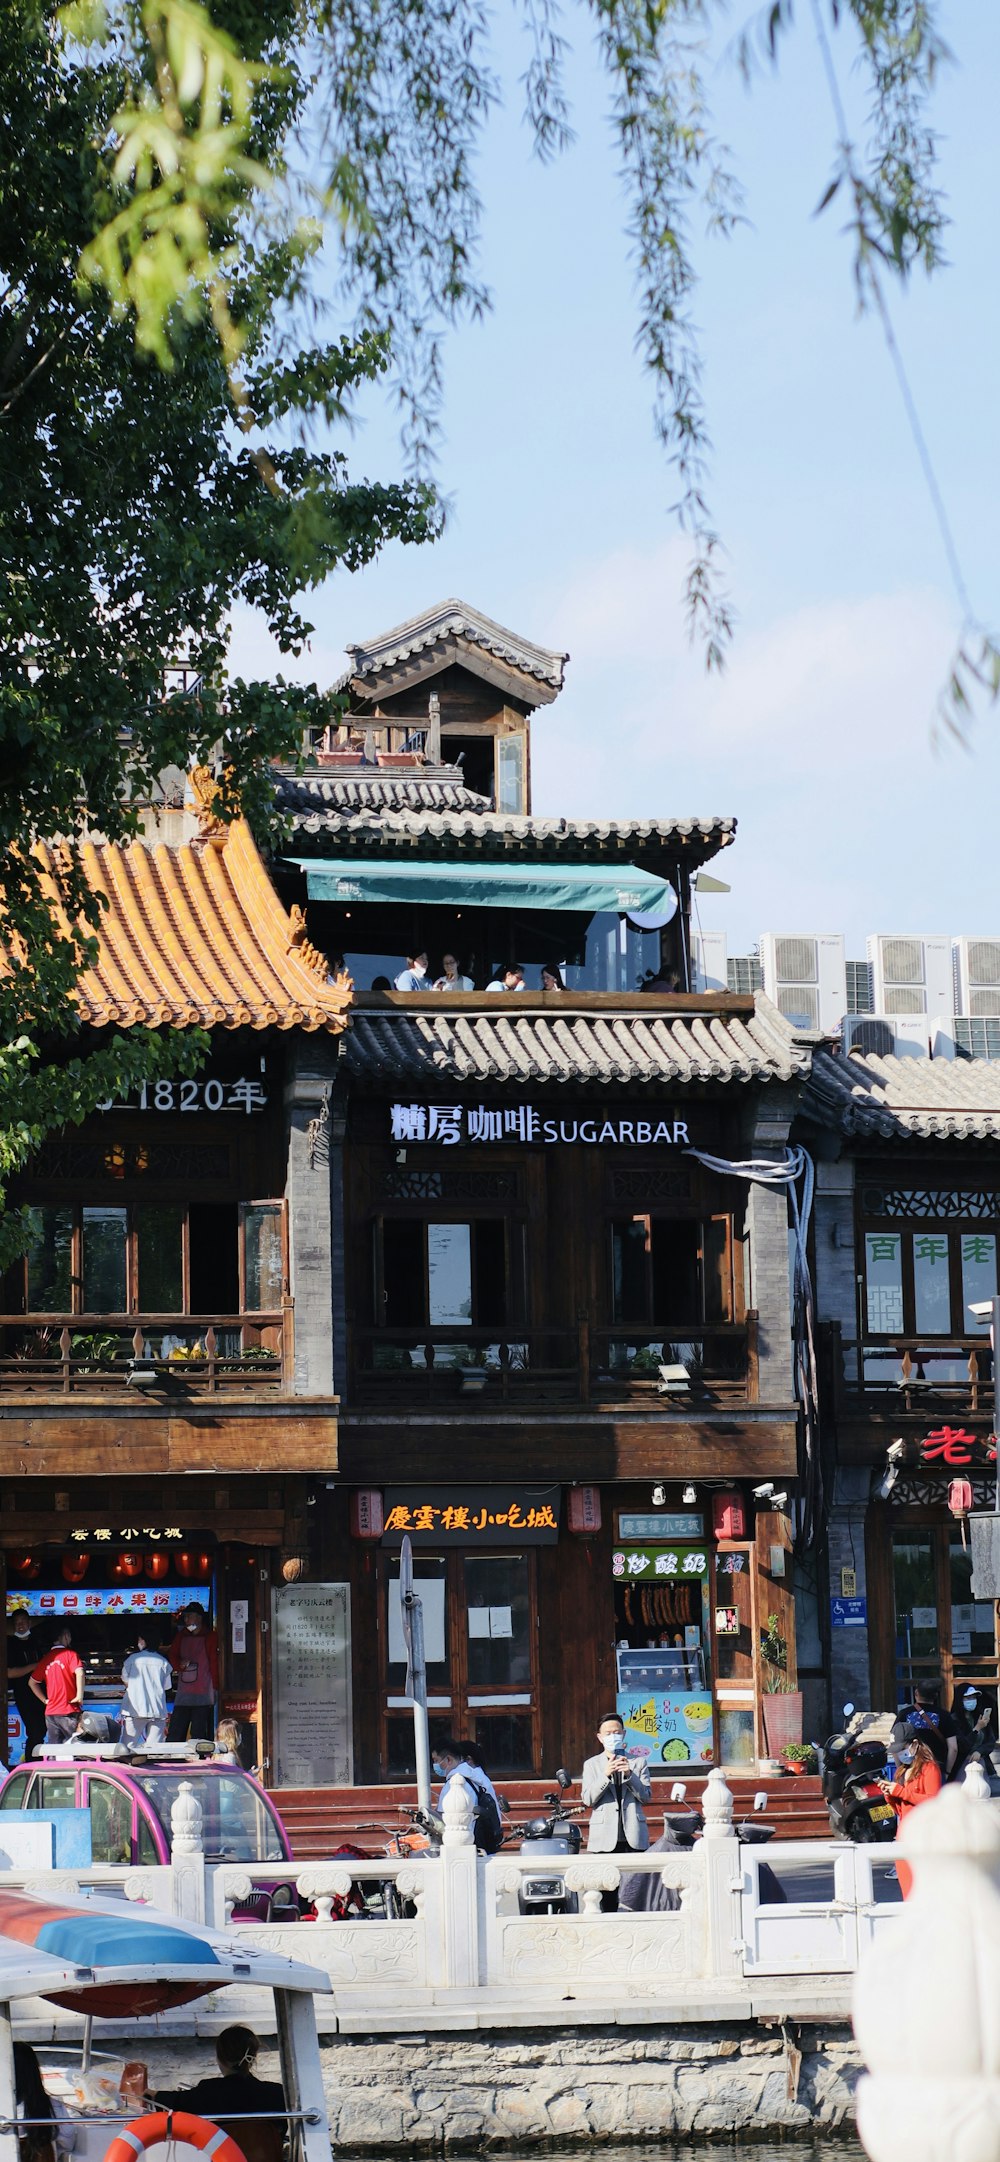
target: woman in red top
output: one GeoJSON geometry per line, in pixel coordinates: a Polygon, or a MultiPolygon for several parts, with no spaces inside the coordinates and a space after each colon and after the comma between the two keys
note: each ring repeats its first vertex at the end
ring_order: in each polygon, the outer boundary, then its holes
{"type": "MultiPolygon", "coordinates": [[[[943,1776],[933,1745],[925,1739],[915,1736],[913,1742],[900,1751],[901,1776],[891,1783],[882,1782],[884,1790],[896,1813],[898,1830],[917,1806],[933,1798],[942,1790],[943,1776]]],[[[908,1895],[912,1882],[912,1869],[901,1858],[895,1867],[904,1898],[908,1895]]]]}

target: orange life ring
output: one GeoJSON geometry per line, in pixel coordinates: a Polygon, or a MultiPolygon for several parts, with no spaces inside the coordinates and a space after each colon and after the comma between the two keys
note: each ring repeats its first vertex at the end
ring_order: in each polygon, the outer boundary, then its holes
{"type": "Polygon", "coordinates": [[[231,2135],[202,2117],[177,2110],[152,2113],[131,2122],[116,2136],[106,2153],[105,2162],[133,2162],[148,2149],[170,2138],[195,2148],[214,2162],[247,2162],[243,2152],[231,2135]]]}

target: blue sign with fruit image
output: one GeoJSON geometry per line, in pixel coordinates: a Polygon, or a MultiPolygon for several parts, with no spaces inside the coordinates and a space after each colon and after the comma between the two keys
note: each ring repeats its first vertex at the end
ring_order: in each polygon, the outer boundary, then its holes
{"type": "Polygon", "coordinates": [[[703,1689],[690,1691],[634,1690],[619,1691],[615,1706],[626,1728],[625,1746],[627,1753],[646,1762],[651,1769],[660,1764],[669,1766],[711,1764],[714,1760],[712,1706],[711,1699],[703,1689]]]}

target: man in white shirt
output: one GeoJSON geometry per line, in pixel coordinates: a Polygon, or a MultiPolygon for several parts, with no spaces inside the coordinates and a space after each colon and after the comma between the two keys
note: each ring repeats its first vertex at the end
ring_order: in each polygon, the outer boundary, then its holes
{"type": "Polygon", "coordinates": [[[168,1715],[167,1692],[174,1683],[173,1669],[164,1655],[141,1635],[137,1639],[137,1650],[126,1658],[122,1670],[125,1691],[121,1707],[123,1738],[137,1748],[148,1742],[156,1744],[165,1741],[168,1715]]]}
{"type": "Polygon", "coordinates": [[[395,980],[395,988],[400,991],[419,991],[429,988],[427,981],[428,955],[424,952],[407,958],[407,965],[395,980]]]}

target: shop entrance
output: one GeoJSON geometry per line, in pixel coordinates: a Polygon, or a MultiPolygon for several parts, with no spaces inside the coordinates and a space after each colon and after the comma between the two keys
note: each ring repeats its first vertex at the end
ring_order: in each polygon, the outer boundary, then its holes
{"type": "Polygon", "coordinates": [[[907,1512],[901,1522],[893,1522],[889,1537],[888,1588],[891,1619],[891,1682],[895,1705],[909,1702],[915,1684],[941,1679],[942,1706],[950,1708],[956,1691],[967,1685],[996,1690],[998,1677],[995,1603],[974,1601],[971,1586],[971,1555],[963,1544],[961,1527],[950,1515],[929,1523],[927,1512],[907,1512]]]}
{"type": "MultiPolygon", "coordinates": [[[[434,1553],[419,1551],[414,1554],[414,1587],[422,1599],[431,1741],[452,1734],[477,1745],[490,1776],[530,1775],[538,1762],[538,1692],[536,1636],[535,1554],[529,1549],[434,1553]]],[[[398,1556],[383,1552],[379,1557],[381,1700],[381,1759],[387,1779],[409,1779],[415,1775],[412,1712],[404,1698],[406,1656],[400,1614],[398,1556]]]]}

